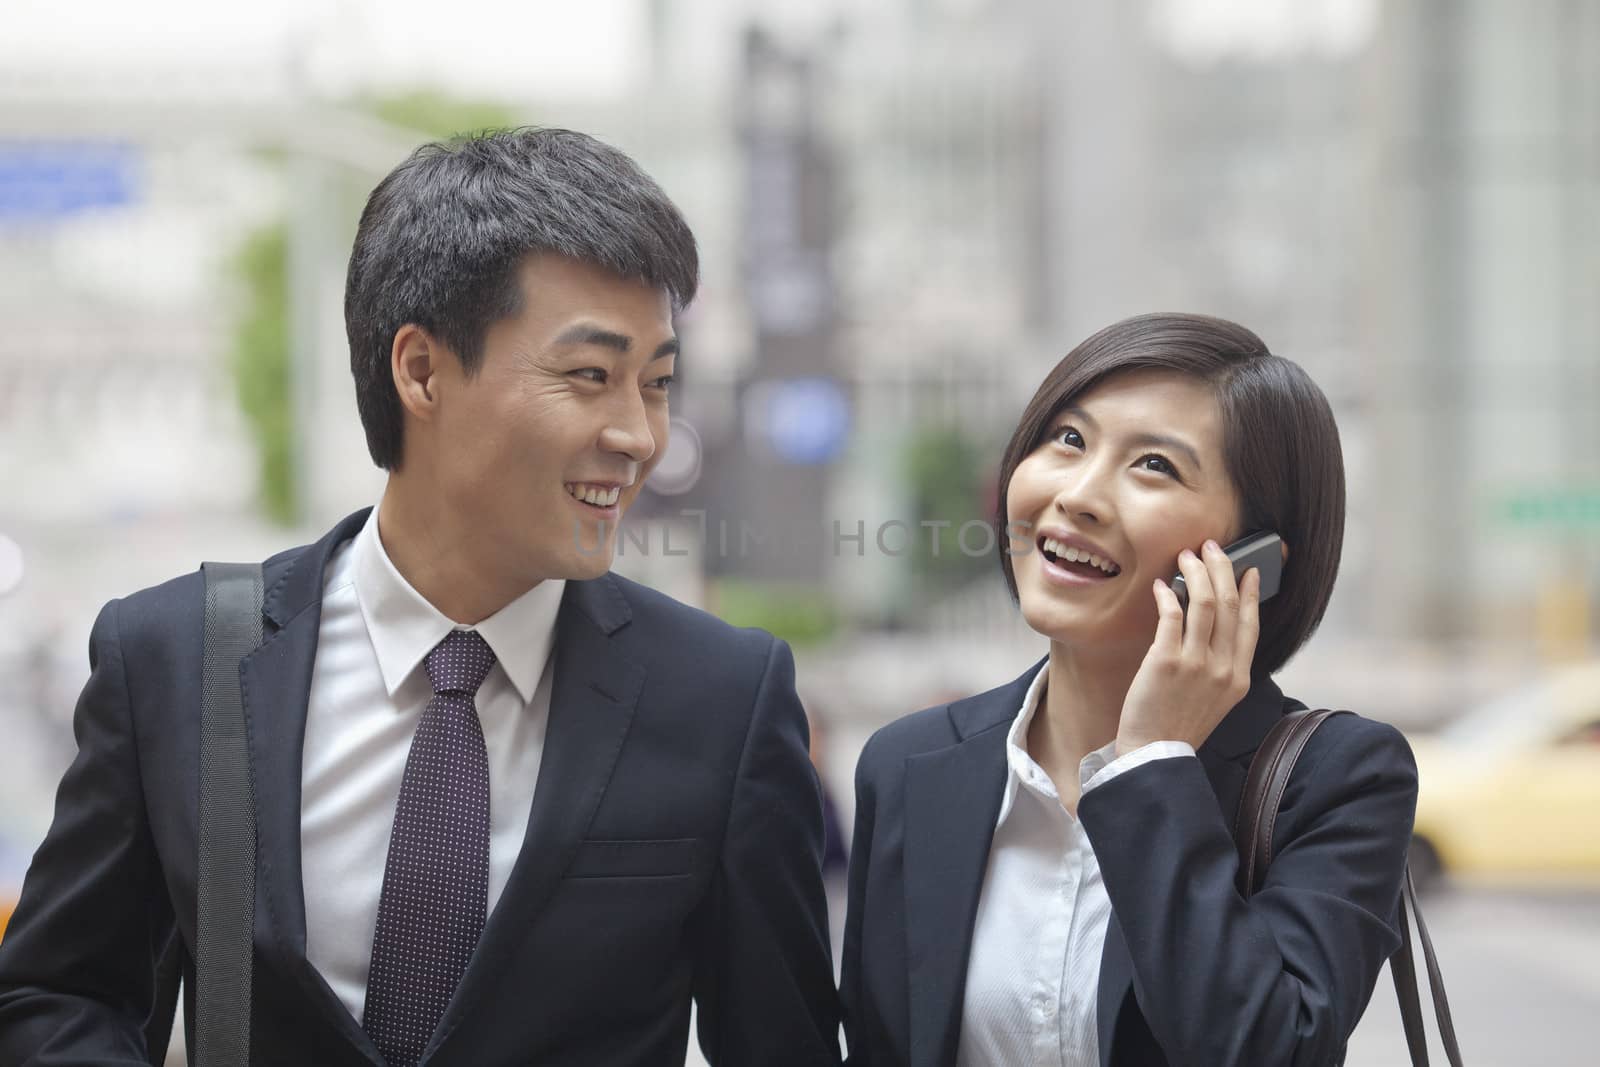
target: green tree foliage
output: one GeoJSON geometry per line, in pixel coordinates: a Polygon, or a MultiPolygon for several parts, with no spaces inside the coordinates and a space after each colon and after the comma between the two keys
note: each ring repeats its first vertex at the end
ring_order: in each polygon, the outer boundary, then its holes
{"type": "Polygon", "coordinates": [[[235,260],[235,270],[245,294],[233,352],[233,368],[238,400],[258,450],[262,508],[269,517],[287,525],[297,518],[297,489],[293,450],[293,426],[287,285],[287,240],[285,224],[275,223],[256,230],[246,240],[235,260]]]}
{"type": "MultiPolygon", "coordinates": [[[[973,556],[963,553],[959,539],[962,524],[975,520],[990,520],[990,502],[984,498],[985,471],[992,454],[955,427],[925,426],[913,432],[905,447],[905,469],[916,521],[945,521],[949,526],[916,529],[909,561],[919,589],[925,592],[955,588],[994,567],[992,555],[973,556]]],[[[967,544],[975,551],[984,544],[983,531],[968,532],[967,544]]]]}
{"type": "Polygon", "coordinates": [[[821,643],[834,633],[838,625],[837,613],[826,592],[801,584],[744,580],[725,578],[716,582],[712,590],[712,608],[719,617],[736,626],[760,627],[797,647],[821,643]]]}
{"type": "Polygon", "coordinates": [[[359,106],[390,124],[416,130],[430,138],[445,138],[487,130],[514,126],[526,121],[509,108],[494,102],[458,98],[432,89],[417,89],[402,94],[367,98],[359,102],[359,106]]]}
{"type": "MultiPolygon", "coordinates": [[[[238,400],[258,451],[262,509],[271,519],[289,525],[298,520],[299,491],[294,448],[295,437],[288,283],[288,225],[280,220],[249,234],[234,259],[234,274],[243,294],[232,354],[232,367],[238,400]]],[[[357,100],[352,105],[398,127],[417,131],[417,142],[515,125],[521,121],[513,111],[497,103],[460,99],[434,90],[420,89],[401,94],[357,100]]],[[[368,191],[380,175],[351,175],[350,202],[357,213],[368,191]]],[[[277,150],[263,155],[264,162],[282,164],[285,153],[277,150]]]]}

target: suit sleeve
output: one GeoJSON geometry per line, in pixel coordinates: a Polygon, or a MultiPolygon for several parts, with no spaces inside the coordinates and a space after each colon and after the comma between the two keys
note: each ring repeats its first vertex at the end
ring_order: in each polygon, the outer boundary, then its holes
{"type": "Polygon", "coordinates": [[[1259,893],[1246,901],[1235,886],[1238,853],[1199,759],[1162,759],[1140,766],[1083,794],[1079,809],[1132,960],[1135,995],[1151,1031],[1171,1062],[1216,1065],[1335,1065],[1373,992],[1382,965],[1399,945],[1396,912],[1417,795],[1416,768],[1406,741],[1393,727],[1343,716],[1316,734],[1296,770],[1280,810],[1276,851],[1259,893]]]}
{"type": "Polygon", "coordinates": [[[719,866],[702,932],[695,981],[700,1047],[714,1066],[812,1067],[839,1062],[837,997],[833,981],[825,892],[821,872],[823,837],[820,787],[810,759],[806,718],[795,691],[793,657],[784,642],[773,641],[756,695],[735,780],[719,866]]]}
{"type": "Polygon", "coordinates": [[[862,960],[861,931],[876,810],[876,801],[872,773],[868,770],[870,746],[859,757],[855,774],[856,809],[848,876],[847,916],[842,944],[840,996],[849,1067],[869,1067],[869,1055],[866,1045],[861,966],[862,960]]]}
{"type": "Polygon", "coordinates": [[[114,601],[99,614],[90,639],[91,674],[75,709],[74,728],[78,751],[59,787],[52,826],[32,860],[19,903],[0,946],[0,1064],[104,1067],[147,1064],[165,1050],[166,1032],[145,1036],[152,1019],[171,1019],[173,988],[158,979],[158,966],[173,937],[173,918],[148,828],[130,716],[130,703],[118,627],[118,603],[114,601]]]}

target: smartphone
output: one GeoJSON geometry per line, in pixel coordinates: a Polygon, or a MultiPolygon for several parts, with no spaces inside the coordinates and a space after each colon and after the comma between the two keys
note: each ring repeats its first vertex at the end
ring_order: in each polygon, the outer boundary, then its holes
{"type": "MultiPolygon", "coordinates": [[[[1232,562],[1236,578],[1241,578],[1248,569],[1254,567],[1260,571],[1260,585],[1259,600],[1263,602],[1275,595],[1280,586],[1283,566],[1282,543],[1278,533],[1267,531],[1251,533],[1225,547],[1224,551],[1232,562]]],[[[1169,583],[1183,607],[1187,608],[1187,591],[1185,579],[1180,572],[1169,583]]]]}

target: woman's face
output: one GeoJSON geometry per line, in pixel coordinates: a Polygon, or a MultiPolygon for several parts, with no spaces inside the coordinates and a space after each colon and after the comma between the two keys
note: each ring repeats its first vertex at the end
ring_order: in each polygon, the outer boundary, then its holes
{"type": "Polygon", "coordinates": [[[1178,554],[1185,548],[1197,551],[1208,537],[1224,546],[1244,533],[1238,526],[1240,501],[1223,463],[1221,413],[1209,386],[1176,372],[1142,370],[1121,373],[1082,393],[1055,416],[1045,440],[1014,470],[1006,500],[1013,568],[1024,617],[1032,629],[1054,640],[1072,644],[1127,644],[1145,650],[1152,639],[1157,618],[1152,582],[1176,575],[1178,554]]]}

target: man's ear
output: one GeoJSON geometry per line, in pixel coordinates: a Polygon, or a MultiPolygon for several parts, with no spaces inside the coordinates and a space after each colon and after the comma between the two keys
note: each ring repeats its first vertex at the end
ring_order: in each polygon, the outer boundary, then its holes
{"type": "Polygon", "coordinates": [[[435,403],[434,376],[438,372],[443,350],[425,329],[416,324],[406,324],[396,332],[391,353],[391,371],[395,387],[402,406],[415,417],[425,420],[431,418],[435,403]]]}

